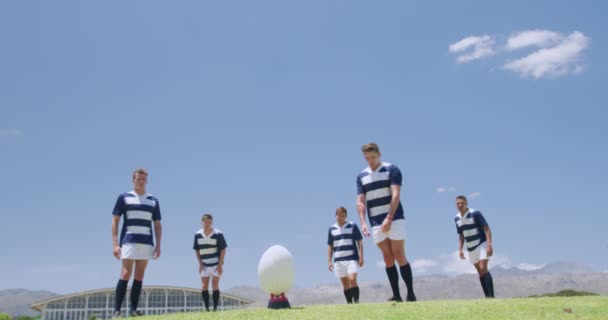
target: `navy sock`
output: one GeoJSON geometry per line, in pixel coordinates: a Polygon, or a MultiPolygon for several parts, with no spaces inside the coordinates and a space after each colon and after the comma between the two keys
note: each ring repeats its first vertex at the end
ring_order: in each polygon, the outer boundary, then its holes
{"type": "Polygon", "coordinates": [[[492,276],[490,272],[487,272],[484,277],[484,280],[488,293],[487,297],[492,298],[494,298],[494,293],[493,280],[492,276]]]}
{"type": "Polygon", "coordinates": [[[122,304],[127,291],[128,281],[129,280],[120,280],[119,278],[119,280],[116,287],[115,299],[115,303],[114,310],[116,311],[120,311],[121,309],[122,304]]]}
{"type": "Polygon", "coordinates": [[[347,289],[343,291],[344,293],[344,295],[348,304],[351,304],[353,299],[351,290],[349,289],[347,289]]]}
{"type": "Polygon", "coordinates": [[[482,276],[478,279],[480,279],[480,281],[484,294],[485,297],[488,297],[488,292],[487,288],[485,284],[485,278],[486,277],[482,276]]]}
{"type": "Polygon", "coordinates": [[[217,309],[218,304],[220,295],[220,291],[218,290],[213,290],[212,294],[213,302],[213,310],[216,311],[217,309]]]}
{"type": "Polygon", "coordinates": [[[387,268],[386,267],[386,271],[389,281],[393,294],[393,298],[401,298],[399,290],[398,279],[398,273],[396,265],[391,267],[387,268]]]}
{"type": "Polygon", "coordinates": [[[401,266],[400,265],[400,270],[401,276],[403,279],[406,285],[408,291],[407,296],[409,298],[414,298],[415,300],[415,296],[413,288],[413,279],[411,267],[409,263],[405,264],[407,265],[401,266]]]}
{"type": "Polygon", "coordinates": [[[359,288],[358,286],[356,287],[351,287],[350,290],[353,301],[355,304],[359,303],[359,288]]]}
{"type": "Polygon", "coordinates": [[[136,310],[137,310],[139,300],[142,288],[142,281],[134,280],[132,284],[130,299],[130,303],[131,305],[130,309],[135,311],[136,310]]]}
{"type": "Polygon", "coordinates": [[[204,304],[206,310],[209,311],[209,291],[207,290],[202,290],[202,296],[204,304]]]}

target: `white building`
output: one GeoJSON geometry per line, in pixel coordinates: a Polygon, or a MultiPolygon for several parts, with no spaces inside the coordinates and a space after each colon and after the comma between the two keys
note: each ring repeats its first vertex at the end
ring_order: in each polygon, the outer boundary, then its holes
{"type": "MultiPolygon", "coordinates": [[[[41,320],[86,320],[94,318],[101,319],[111,319],[114,308],[115,288],[107,288],[54,297],[31,305],[32,308],[42,313],[41,320]]],[[[140,297],[138,309],[146,315],[155,315],[180,312],[199,312],[204,311],[204,307],[200,289],[162,286],[144,286],[140,297]]],[[[254,301],[222,293],[218,306],[218,310],[225,310],[243,308],[254,301]]],[[[130,288],[123,303],[123,314],[127,313],[129,304],[130,288]]]]}

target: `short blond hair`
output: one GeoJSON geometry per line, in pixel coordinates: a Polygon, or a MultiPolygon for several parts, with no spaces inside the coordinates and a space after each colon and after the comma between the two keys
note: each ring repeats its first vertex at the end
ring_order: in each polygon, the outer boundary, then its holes
{"type": "Polygon", "coordinates": [[[361,147],[362,152],[368,153],[366,152],[373,152],[377,154],[381,151],[380,150],[377,144],[372,142],[369,143],[365,144],[361,147]]]}
{"type": "Polygon", "coordinates": [[[144,169],[143,168],[139,168],[135,170],[134,169],[132,176],[132,177],[134,180],[137,174],[141,174],[147,177],[148,176],[148,172],[144,169]]]}

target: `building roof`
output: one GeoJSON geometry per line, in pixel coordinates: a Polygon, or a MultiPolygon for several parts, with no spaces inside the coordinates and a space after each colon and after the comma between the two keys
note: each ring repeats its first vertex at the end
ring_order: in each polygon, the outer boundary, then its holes
{"type": "MultiPolygon", "coordinates": [[[[103,289],[99,289],[84,291],[76,293],[58,296],[43,300],[35,303],[31,305],[31,308],[40,312],[41,312],[45,309],[47,304],[68,299],[75,297],[85,296],[100,293],[114,293],[115,288],[105,288],[103,289]]],[[[166,286],[144,286],[143,289],[144,291],[157,289],[176,290],[198,294],[200,293],[200,289],[182,287],[166,286]]],[[[222,297],[228,298],[242,302],[244,304],[250,304],[254,302],[252,300],[228,294],[222,293],[222,297]]]]}

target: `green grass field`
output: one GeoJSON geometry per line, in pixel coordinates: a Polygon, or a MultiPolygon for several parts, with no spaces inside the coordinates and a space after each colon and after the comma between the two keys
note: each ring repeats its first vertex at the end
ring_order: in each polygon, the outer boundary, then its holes
{"type": "Polygon", "coordinates": [[[602,296],[591,297],[565,297],[477,300],[441,301],[427,301],[412,303],[384,303],[349,305],[323,305],[300,307],[286,310],[246,309],[214,313],[208,312],[145,317],[141,320],[176,320],[239,319],[266,320],[272,319],[303,320],[309,319],[314,320],[328,319],[332,320],[381,319],[425,319],[448,320],[457,319],[472,320],[511,319],[523,319],[527,320],[540,319],[608,319],[608,297],[602,296]]]}

